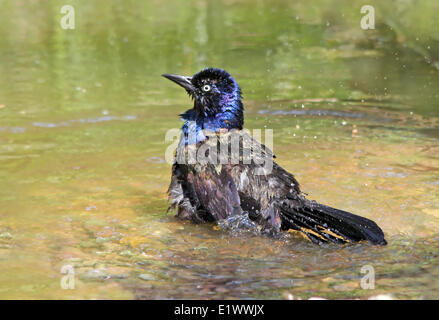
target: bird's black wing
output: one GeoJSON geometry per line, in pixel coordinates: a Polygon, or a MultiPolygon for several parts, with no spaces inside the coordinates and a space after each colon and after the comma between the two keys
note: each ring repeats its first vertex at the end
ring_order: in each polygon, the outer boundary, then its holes
{"type": "Polygon", "coordinates": [[[381,229],[372,220],[308,200],[301,191],[299,184],[294,176],[272,161],[272,167],[268,166],[263,162],[273,159],[272,152],[262,144],[255,140],[246,133],[240,133],[244,140],[251,141],[252,148],[255,152],[256,156],[250,164],[238,164],[231,166],[230,175],[236,184],[240,197],[241,207],[257,220],[265,229],[282,230],[292,229],[301,231],[314,242],[332,242],[336,243],[353,242],[365,240],[375,244],[385,244],[384,235],[381,229]],[[261,164],[261,158],[265,159],[261,164]]]}
{"type": "MultiPolygon", "coordinates": [[[[242,212],[239,195],[235,184],[229,173],[231,167],[225,163],[225,165],[209,163],[178,163],[176,154],[175,162],[173,166],[172,173],[171,183],[168,190],[168,198],[171,203],[168,210],[178,206],[178,211],[177,216],[182,219],[190,219],[197,223],[209,221],[219,221],[233,215],[240,215],[242,212]]],[[[204,144],[204,142],[194,146],[181,146],[186,157],[189,152],[189,148],[193,147],[198,151],[204,144]]],[[[205,146],[209,146],[207,140],[205,146]]]]}

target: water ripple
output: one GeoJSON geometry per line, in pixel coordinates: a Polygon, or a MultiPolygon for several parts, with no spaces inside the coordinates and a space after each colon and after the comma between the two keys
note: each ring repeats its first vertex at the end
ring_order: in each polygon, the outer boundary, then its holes
{"type": "Polygon", "coordinates": [[[109,121],[122,120],[135,120],[137,117],[133,115],[121,116],[112,116],[106,115],[104,116],[87,118],[73,119],[71,120],[54,123],[50,122],[33,122],[32,125],[36,127],[51,128],[61,127],[66,126],[70,126],[71,124],[80,123],[96,123],[109,121]]]}
{"type": "Polygon", "coordinates": [[[306,116],[304,115],[313,116],[330,116],[348,118],[363,118],[366,116],[362,113],[352,112],[347,112],[332,110],[311,110],[304,109],[300,110],[259,110],[258,112],[259,114],[278,115],[293,115],[306,116]]]}
{"type": "Polygon", "coordinates": [[[16,133],[14,134],[19,133],[24,133],[26,130],[26,128],[20,127],[0,127],[0,132],[7,132],[16,133]]]}

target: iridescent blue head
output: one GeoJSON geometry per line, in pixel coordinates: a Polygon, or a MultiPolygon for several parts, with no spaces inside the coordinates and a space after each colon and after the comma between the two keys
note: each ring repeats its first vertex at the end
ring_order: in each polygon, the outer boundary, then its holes
{"type": "Polygon", "coordinates": [[[191,76],[184,76],[169,74],[164,74],[163,76],[182,86],[194,100],[194,107],[180,115],[186,122],[182,129],[185,131],[185,125],[187,131],[188,121],[195,121],[197,130],[202,130],[217,131],[221,129],[242,129],[243,125],[243,106],[241,100],[242,97],[240,87],[230,74],[222,69],[212,68],[207,68],[191,76]]]}

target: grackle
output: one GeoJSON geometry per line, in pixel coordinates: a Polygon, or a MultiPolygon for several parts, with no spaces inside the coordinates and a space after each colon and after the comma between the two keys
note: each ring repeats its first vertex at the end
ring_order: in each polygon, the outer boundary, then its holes
{"type": "Polygon", "coordinates": [[[269,148],[252,138],[243,127],[244,117],[241,90],[238,84],[230,74],[223,70],[215,68],[207,68],[191,76],[164,74],[163,76],[183,87],[194,101],[194,107],[179,115],[184,122],[172,169],[172,177],[168,192],[170,203],[170,209],[177,207],[177,217],[191,220],[198,223],[212,221],[216,221],[221,224],[225,221],[237,221],[246,227],[256,226],[262,233],[279,234],[283,231],[292,229],[302,232],[313,242],[320,244],[325,242],[340,243],[350,243],[366,240],[373,244],[386,245],[383,232],[376,223],[366,218],[306,199],[295,177],[273,161],[274,156],[269,148]],[[249,218],[240,221],[240,216],[249,218]]]}

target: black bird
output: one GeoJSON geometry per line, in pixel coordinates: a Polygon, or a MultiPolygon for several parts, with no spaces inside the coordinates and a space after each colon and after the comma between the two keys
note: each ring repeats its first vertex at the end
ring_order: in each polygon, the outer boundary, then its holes
{"type": "Polygon", "coordinates": [[[180,115],[184,123],[172,170],[172,177],[168,192],[171,208],[178,208],[177,217],[184,219],[189,219],[198,223],[209,221],[221,222],[238,217],[248,217],[250,224],[257,225],[261,233],[278,234],[282,230],[291,229],[301,231],[312,241],[319,244],[325,242],[342,243],[366,240],[373,244],[382,245],[386,244],[382,230],[371,220],[306,199],[295,177],[274,162],[272,153],[266,146],[253,139],[243,128],[243,108],[241,90],[234,78],[224,70],[213,68],[207,68],[190,77],[170,74],[162,75],[183,87],[194,101],[194,107],[180,115]],[[227,155],[222,157],[214,154],[221,148],[221,144],[226,145],[227,155]],[[238,147],[239,156],[234,155],[232,140],[238,147]],[[243,155],[248,148],[252,156],[243,155]],[[239,143],[233,141],[233,136],[238,136],[239,143]],[[267,160],[271,160],[271,167],[266,167],[267,160]]]}

